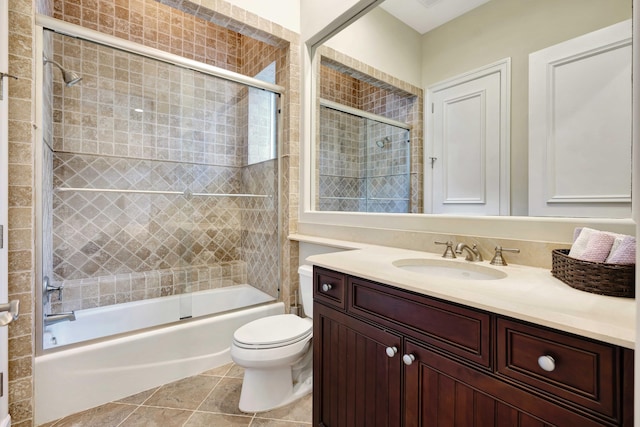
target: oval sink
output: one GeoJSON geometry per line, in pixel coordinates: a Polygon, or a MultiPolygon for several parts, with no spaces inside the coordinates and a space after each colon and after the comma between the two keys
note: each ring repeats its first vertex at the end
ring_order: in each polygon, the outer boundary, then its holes
{"type": "Polygon", "coordinates": [[[407,259],[397,260],[392,263],[394,266],[403,270],[420,274],[466,280],[495,280],[504,278],[508,275],[500,270],[476,264],[470,263],[466,264],[444,260],[424,259],[407,259]]]}

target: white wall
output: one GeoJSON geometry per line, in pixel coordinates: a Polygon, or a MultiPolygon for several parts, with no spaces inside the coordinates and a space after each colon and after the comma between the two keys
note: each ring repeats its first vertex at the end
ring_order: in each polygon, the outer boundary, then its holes
{"type": "Polygon", "coordinates": [[[269,20],[297,33],[300,33],[300,0],[272,0],[268,1],[262,0],[225,0],[236,6],[269,20]]]}
{"type": "Polygon", "coordinates": [[[372,0],[299,0],[300,4],[300,32],[303,42],[308,40],[325,29],[328,25],[345,12],[356,5],[365,5],[371,3],[372,0]]]}
{"type": "Polygon", "coordinates": [[[379,7],[377,7],[330,39],[325,44],[330,47],[386,73],[419,87],[421,86],[422,71],[421,66],[421,35],[379,7]]]}

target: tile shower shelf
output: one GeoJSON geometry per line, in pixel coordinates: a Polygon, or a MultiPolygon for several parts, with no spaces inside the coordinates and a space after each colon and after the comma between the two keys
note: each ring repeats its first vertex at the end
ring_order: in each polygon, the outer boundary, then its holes
{"type": "Polygon", "coordinates": [[[238,197],[261,198],[272,198],[272,195],[238,193],[203,193],[184,191],[173,191],[151,190],[116,189],[86,188],[82,188],[62,187],[54,190],[61,192],[96,192],[119,193],[146,194],[176,195],[206,197],[238,197]]]}

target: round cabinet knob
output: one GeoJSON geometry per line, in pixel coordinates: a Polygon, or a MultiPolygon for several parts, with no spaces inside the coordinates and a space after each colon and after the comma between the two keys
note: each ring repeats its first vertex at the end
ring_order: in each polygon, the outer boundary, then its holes
{"type": "Polygon", "coordinates": [[[322,290],[323,292],[327,292],[332,289],[332,285],[330,284],[323,284],[322,286],[322,290]]]}
{"type": "Polygon", "coordinates": [[[415,356],[412,354],[405,354],[403,357],[403,361],[406,366],[411,365],[415,360],[415,356]]]}
{"type": "Polygon", "coordinates": [[[555,361],[553,357],[549,355],[543,355],[538,358],[538,365],[544,370],[548,372],[551,372],[555,370],[555,361]]]}
{"type": "Polygon", "coordinates": [[[391,358],[395,356],[397,353],[397,347],[393,346],[394,347],[388,347],[386,348],[386,352],[387,356],[391,358]]]}

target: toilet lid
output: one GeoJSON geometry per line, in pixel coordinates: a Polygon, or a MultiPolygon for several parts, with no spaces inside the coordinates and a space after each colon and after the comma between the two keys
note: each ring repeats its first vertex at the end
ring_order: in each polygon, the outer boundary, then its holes
{"type": "Polygon", "coordinates": [[[234,341],[242,347],[249,347],[253,348],[258,347],[267,348],[278,347],[299,341],[312,333],[312,322],[308,319],[304,319],[292,314],[285,314],[265,317],[255,320],[237,329],[234,334],[234,341]]]}

